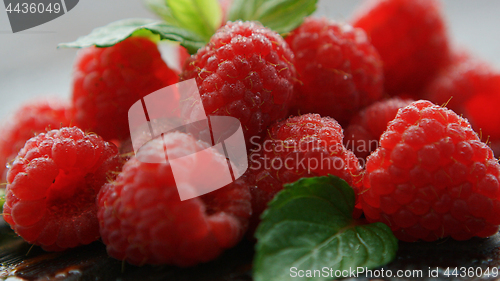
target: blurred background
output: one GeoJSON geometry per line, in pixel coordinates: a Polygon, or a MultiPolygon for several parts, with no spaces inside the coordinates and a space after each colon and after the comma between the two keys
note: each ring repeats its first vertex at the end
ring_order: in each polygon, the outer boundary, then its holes
{"type": "MultiPolygon", "coordinates": [[[[12,33],[3,4],[0,5],[0,120],[5,118],[23,102],[38,96],[56,96],[69,97],[72,66],[76,51],[75,49],[56,49],[57,44],[63,42],[71,42],[80,36],[88,34],[92,29],[105,25],[116,20],[133,17],[155,18],[153,14],[146,9],[141,0],[81,0],[78,5],[65,15],[40,26],[14,34],[12,33]]],[[[444,12],[453,44],[467,48],[475,55],[489,62],[497,68],[500,68],[500,18],[498,14],[500,10],[500,0],[442,0],[444,12]]],[[[320,0],[316,16],[325,16],[341,21],[348,21],[355,8],[363,1],[359,0],[320,0]]],[[[169,64],[173,57],[169,47],[164,47],[165,58],[169,64]]]]}

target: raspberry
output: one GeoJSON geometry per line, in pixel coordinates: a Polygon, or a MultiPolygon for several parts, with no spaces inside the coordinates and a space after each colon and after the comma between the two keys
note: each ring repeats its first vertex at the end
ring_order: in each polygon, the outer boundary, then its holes
{"type": "Polygon", "coordinates": [[[296,96],[295,111],[300,114],[307,113],[318,113],[323,116],[329,116],[336,119],[340,124],[347,124],[352,116],[361,108],[366,106],[381,98],[383,89],[383,71],[382,62],[377,51],[368,40],[364,31],[346,24],[337,23],[324,18],[320,19],[307,18],[303,24],[289,35],[286,40],[295,55],[295,64],[301,84],[296,87],[296,96]]]}
{"type": "MultiPolygon", "coordinates": [[[[496,71],[488,64],[476,59],[471,58],[462,61],[449,67],[445,70],[427,87],[426,92],[427,98],[432,101],[439,104],[447,103],[447,106],[468,119],[475,130],[481,132],[482,137],[494,143],[500,142],[500,129],[498,125],[500,122],[500,113],[496,107],[500,102],[500,73],[496,71]]],[[[500,155],[500,150],[496,149],[495,153],[500,155]]],[[[492,147],[498,147],[495,143],[492,147]]]]}
{"type": "Polygon", "coordinates": [[[206,47],[201,49],[185,63],[185,67],[180,80],[196,78],[203,104],[207,115],[224,115],[236,117],[241,122],[247,144],[251,137],[259,135],[265,131],[269,124],[275,120],[283,118],[288,114],[289,106],[293,93],[293,86],[296,76],[292,53],[285,41],[276,33],[256,22],[244,22],[238,21],[228,23],[216,32],[206,47]]]}
{"type": "Polygon", "coordinates": [[[75,121],[79,127],[97,133],[107,140],[129,138],[128,115],[128,110],[134,103],[143,97],[157,90],[177,82],[178,78],[175,72],[169,68],[162,59],[156,44],[146,38],[140,37],[131,37],[111,47],[105,48],[90,47],[79,52],[74,68],[73,81],[73,104],[75,108],[75,121]]]}
{"type": "Polygon", "coordinates": [[[253,211],[251,225],[252,230],[258,225],[260,215],[274,195],[283,189],[283,184],[294,182],[303,177],[325,176],[329,174],[337,176],[347,181],[356,190],[360,186],[362,170],[355,155],[344,147],[342,143],[343,136],[341,127],[335,120],[328,117],[321,117],[317,114],[306,114],[301,116],[293,117],[273,125],[268,129],[268,136],[261,145],[254,150],[250,157],[250,171],[245,174],[243,180],[251,187],[253,211]]]}
{"type": "Polygon", "coordinates": [[[52,129],[58,128],[70,125],[69,117],[70,115],[69,104],[65,101],[54,99],[45,99],[32,101],[23,105],[9,118],[9,122],[3,126],[0,132],[0,176],[3,181],[6,177],[6,172],[5,168],[6,164],[15,158],[21,148],[24,146],[25,142],[35,135],[46,131],[52,129]]]}
{"type": "MultiPolygon", "coordinates": [[[[105,185],[98,196],[98,215],[102,240],[107,246],[108,253],[113,257],[136,265],[149,264],[170,264],[180,266],[189,266],[214,259],[225,249],[233,246],[243,237],[251,213],[250,194],[247,186],[232,184],[196,198],[180,201],[170,163],[153,164],[140,162],[136,157],[132,157],[123,167],[123,171],[117,178],[115,182],[105,185]]],[[[164,135],[164,142],[159,139],[154,139],[143,146],[137,155],[150,162],[165,156],[164,151],[169,151],[169,156],[191,154],[198,150],[208,148],[208,144],[196,140],[191,136],[183,133],[173,132],[164,135]]],[[[194,179],[200,177],[200,171],[191,168],[204,163],[227,169],[226,158],[215,152],[204,158],[198,158],[188,167],[178,167],[191,174],[194,179]]]]}
{"type": "Polygon", "coordinates": [[[65,127],[58,130],[54,130],[40,134],[28,140],[16,158],[7,176],[6,199],[3,211],[3,217],[15,232],[28,242],[37,245],[48,251],[58,251],[90,243],[100,238],[97,217],[96,196],[103,184],[107,182],[108,177],[112,178],[111,172],[119,170],[121,165],[116,146],[106,142],[96,135],[85,135],[83,131],[75,127],[65,127]]]}
{"type": "Polygon", "coordinates": [[[378,141],[383,132],[387,129],[388,123],[394,119],[399,109],[404,107],[411,103],[413,100],[403,99],[397,97],[375,103],[358,113],[351,121],[345,132],[345,137],[344,142],[345,146],[353,151],[357,157],[365,158],[378,147],[378,141]]]}
{"type": "Polygon", "coordinates": [[[178,64],[180,69],[182,69],[185,63],[188,59],[190,56],[188,52],[185,47],[179,46],[178,45],[177,50],[178,64]]]}
{"type": "Polygon", "coordinates": [[[466,103],[471,97],[484,91],[485,86],[489,79],[494,76],[494,72],[490,65],[474,58],[468,57],[463,59],[457,58],[458,60],[441,70],[431,83],[424,89],[424,97],[436,104],[446,104],[447,107],[459,114],[466,114],[466,103]]]}
{"type": "Polygon", "coordinates": [[[433,78],[437,71],[449,62],[449,45],[447,31],[441,13],[440,3],[435,0],[372,0],[358,11],[352,22],[354,26],[364,29],[371,39],[373,44],[380,54],[384,65],[385,89],[391,95],[407,94],[416,98],[425,85],[433,78]]]}
{"type": "Polygon", "coordinates": [[[369,222],[381,221],[391,227],[397,238],[406,241],[415,241],[419,239],[431,241],[450,236],[457,240],[465,240],[474,236],[487,237],[496,233],[500,224],[500,200],[500,192],[499,185],[500,167],[491,150],[486,144],[482,143],[467,121],[448,109],[437,106],[428,101],[417,101],[400,110],[394,120],[390,122],[387,131],[382,135],[380,146],[368,159],[363,182],[365,186],[359,198],[365,215],[369,222]]]}

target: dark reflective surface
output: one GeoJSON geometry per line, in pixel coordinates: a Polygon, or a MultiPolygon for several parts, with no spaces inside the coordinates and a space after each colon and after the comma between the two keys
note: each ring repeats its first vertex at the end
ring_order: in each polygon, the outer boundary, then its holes
{"type": "MultiPolygon", "coordinates": [[[[107,256],[104,245],[100,242],[95,242],[89,245],[63,252],[51,253],[44,252],[41,248],[25,243],[11,231],[9,227],[4,225],[0,229],[0,278],[14,276],[28,280],[149,280],[204,281],[251,281],[251,264],[253,256],[253,243],[244,240],[236,247],[227,251],[217,260],[191,268],[180,268],[169,266],[157,266],[147,265],[140,267],[125,264],[107,256]]],[[[384,267],[384,271],[391,269],[394,273],[398,270],[423,270],[423,278],[373,278],[361,277],[356,279],[350,278],[344,280],[499,280],[499,277],[465,278],[444,276],[445,268],[464,267],[469,267],[486,269],[500,266],[500,234],[487,239],[472,239],[468,241],[456,241],[448,239],[430,243],[421,242],[415,243],[408,243],[400,242],[398,257],[395,261],[384,267]],[[429,267],[433,270],[438,269],[440,278],[432,278],[428,276],[429,267]]]]}

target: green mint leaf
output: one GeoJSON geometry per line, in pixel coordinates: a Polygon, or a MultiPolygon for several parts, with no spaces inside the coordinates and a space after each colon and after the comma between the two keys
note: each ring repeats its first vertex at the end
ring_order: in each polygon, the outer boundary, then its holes
{"type": "Polygon", "coordinates": [[[302,277],[293,276],[292,268],[299,270],[322,270],[326,267],[330,271],[355,269],[359,267],[372,269],[386,264],[392,261],[395,257],[398,245],[397,240],[388,226],[382,223],[363,225],[352,219],[355,197],[352,188],[342,179],[332,176],[326,177],[304,178],[294,183],[286,185],[284,189],[270,202],[269,207],[262,215],[262,221],[256,232],[257,244],[253,267],[254,281],[317,280],[330,280],[335,279],[324,275],[313,277],[302,277]]]}
{"type": "Polygon", "coordinates": [[[169,24],[189,30],[195,33],[201,37],[207,42],[220,26],[223,18],[221,6],[218,0],[145,0],[147,6],[169,24]]]}
{"type": "Polygon", "coordinates": [[[144,35],[144,31],[148,31],[153,35],[157,35],[161,38],[178,42],[187,49],[189,53],[194,54],[199,48],[203,47],[206,43],[204,39],[190,31],[155,20],[147,19],[126,19],[111,23],[105,26],[95,29],[88,35],[80,37],[76,41],[68,43],[62,43],[57,46],[59,47],[74,48],[81,48],[93,46],[102,47],[107,47],[112,46],[135,34],[144,35]]]}
{"type": "Polygon", "coordinates": [[[234,0],[229,13],[229,20],[233,21],[238,20],[254,20],[259,21],[265,26],[281,34],[288,33],[297,27],[302,23],[304,18],[312,14],[316,10],[317,0],[234,0]]]}
{"type": "Polygon", "coordinates": [[[190,30],[204,38],[208,42],[211,37],[220,26],[222,21],[222,12],[220,4],[218,0],[165,0],[170,11],[178,26],[190,30]]]}

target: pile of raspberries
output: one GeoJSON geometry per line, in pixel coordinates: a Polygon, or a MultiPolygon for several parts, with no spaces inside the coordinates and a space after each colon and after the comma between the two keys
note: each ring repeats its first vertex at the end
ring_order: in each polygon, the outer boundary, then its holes
{"type": "MultiPolygon", "coordinates": [[[[500,226],[500,167],[493,153],[500,153],[500,82],[500,72],[462,49],[451,46],[439,3],[435,0],[371,0],[358,10],[348,24],[321,18],[308,18],[285,38],[257,22],[226,22],[212,37],[207,45],[191,56],[183,56],[180,74],[162,60],[157,44],[146,37],[134,36],[108,48],[90,47],[79,51],[74,67],[70,102],[53,99],[33,101],[20,108],[1,129],[0,146],[1,176],[7,182],[3,217],[15,232],[27,241],[49,251],[60,251],[102,239],[110,256],[134,264],[168,264],[186,267],[212,260],[245,237],[251,238],[268,203],[285,185],[304,177],[335,175],[345,180],[356,192],[356,207],[352,217],[388,224],[398,239],[405,241],[433,241],[447,236],[459,240],[495,235],[500,226]],[[189,154],[210,146],[184,132],[169,132],[140,148],[150,163],[136,159],[131,149],[127,113],[133,104],[150,93],[175,83],[195,78],[206,114],[237,117],[241,122],[249,157],[249,170],[237,180],[213,192],[185,201],[180,200],[170,164],[155,160],[168,150],[175,155],[189,154]]],[[[209,154],[194,161],[209,161],[214,165],[227,165],[225,158],[209,148],[209,154]]],[[[196,172],[185,166],[186,171],[196,178],[196,172]]]]}

